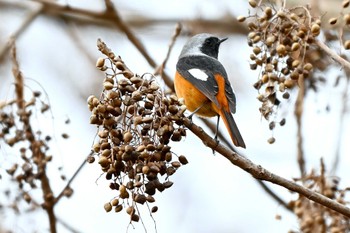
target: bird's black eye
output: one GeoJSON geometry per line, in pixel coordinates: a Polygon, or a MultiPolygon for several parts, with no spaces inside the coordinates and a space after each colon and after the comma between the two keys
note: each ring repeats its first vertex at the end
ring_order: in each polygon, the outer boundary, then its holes
{"type": "Polygon", "coordinates": [[[215,38],[207,38],[205,41],[205,45],[208,46],[215,46],[216,45],[216,41],[215,38]]]}

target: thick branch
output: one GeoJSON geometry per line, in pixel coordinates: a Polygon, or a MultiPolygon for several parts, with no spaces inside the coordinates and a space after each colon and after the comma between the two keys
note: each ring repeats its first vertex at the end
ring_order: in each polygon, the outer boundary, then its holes
{"type": "Polygon", "coordinates": [[[344,215],[345,216],[350,217],[350,209],[343,205],[320,194],[284,178],[272,173],[261,166],[254,163],[248,159],[230,150],[222,144],[217,144],[217,142],[204,132],[202,128],[194,124],[188,119],[184,119],[184,125],[194,133],[198,137],[203,141],[205,145],[211,148],[219,153],[229,160],[233,164],[239,167],[249,173],[255,178],[260,180],[264,180],[278,185],[286,188],[291,191],[296,192],[315,202],[331,209],[344,215]]]}

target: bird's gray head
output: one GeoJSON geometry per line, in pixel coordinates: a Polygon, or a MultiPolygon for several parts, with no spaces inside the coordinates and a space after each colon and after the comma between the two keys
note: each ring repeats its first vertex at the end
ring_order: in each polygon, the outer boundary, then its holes
{"type": "Polygon", "coordinates": [[[219,47],[221,43],[227,39],[228,38],[221,39],[211,34],[205,33],[201,33],[203,34],[198,34],[189,39],[189,41],[187,42],[183,48],[179,58],[196,55],[204,55],[212,57],[216,59],[218,58],[219,47]]]}

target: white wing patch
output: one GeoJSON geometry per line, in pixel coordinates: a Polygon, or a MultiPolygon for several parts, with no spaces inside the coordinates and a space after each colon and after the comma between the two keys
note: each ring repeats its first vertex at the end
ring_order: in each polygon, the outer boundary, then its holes
{"type": "Polygon", "coordinates": [[[187,71],[193,76],[193,77],[202,81],[207,81],[208,77],[208,76],[205,72],[200,69],[194,68],[191,69],[187,71]]]}

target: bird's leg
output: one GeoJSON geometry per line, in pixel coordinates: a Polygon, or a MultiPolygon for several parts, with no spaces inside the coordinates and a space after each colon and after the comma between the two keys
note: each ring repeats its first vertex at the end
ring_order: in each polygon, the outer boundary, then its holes
{"type": "Polygon", "coordinates": [[[204,106],[205,102],[201,105],[191,113],[188,117],[188,120],[189,118],[192,123],[192,118],[195,113],[196,113],[204,106]]]}
{"type": "Polygon", "coordinates": [[[220,115],[218,115],[217,120],[216,128],[215,137],[214,138],[218,145],[219,142],[218,137],[219,125],[220,115]]]}
{"type": "MultiPolygon", "coordinates": [[[[220,115],[218,115],[217,119],[216,130],[214,139],[216,142],[216,144],[215,149],[217,147],[219,143],[218,136],[219,125],[220,115]]],[[[215,155],[215,151],[216,150],[212,149],[214,155],[215,155]]]]}

